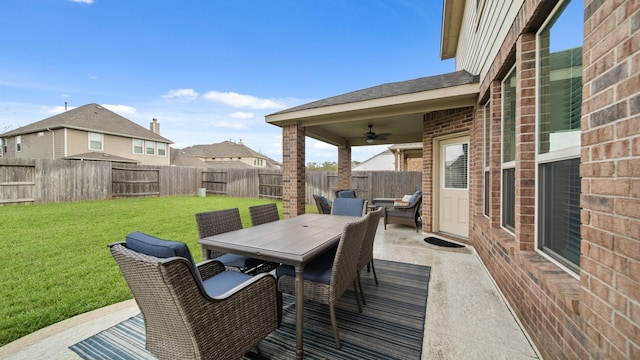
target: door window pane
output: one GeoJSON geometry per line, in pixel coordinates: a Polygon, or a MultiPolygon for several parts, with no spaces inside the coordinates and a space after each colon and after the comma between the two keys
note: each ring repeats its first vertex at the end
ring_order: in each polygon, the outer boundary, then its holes
{"type": "Polygon", "coordinates": [[[451,189],[467,189],[468,158],[468,143],[460,143],[462,144],[446,145],[444,148],[445,165],[444,174],[444,187],[451,189]]]}

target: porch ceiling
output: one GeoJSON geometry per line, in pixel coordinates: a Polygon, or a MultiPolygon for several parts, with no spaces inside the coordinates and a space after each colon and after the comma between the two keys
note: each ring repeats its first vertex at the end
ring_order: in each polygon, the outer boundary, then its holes
{"type": "Polygon", "coordinates": [[[342,146],[348,141],[353,146],[360,146],[422,142],[422,122],[424,114],[432,111],[450,109],[475,105],[479,89],[477,78],[463,71],[453,73],[382,85],[314,102],[266,116],[266,122],[279,126],[298,122],[305,128],[306,136],[337,146],[342,146]],[[376,140],[373,144],[367,143],[363,134],[367,132],[369,124],[373,125],[373,133],[392,133],[386,140],[376,140]]]}

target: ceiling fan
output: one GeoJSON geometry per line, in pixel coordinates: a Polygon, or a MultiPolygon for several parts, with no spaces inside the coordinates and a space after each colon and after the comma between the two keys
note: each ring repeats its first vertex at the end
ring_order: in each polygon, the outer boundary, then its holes
{"type": "Polygon", "coordinates": [[[363,134],[364,135],[367,142],[367,143],[371,144],[372,143],[376,140],[386,140],[388,135],[389,136],[393,134],[389,133],[384,133],[376,134],[376,133],[372,131],[372,123],[367,126],[369,127],[369,131],[363,134]]]}

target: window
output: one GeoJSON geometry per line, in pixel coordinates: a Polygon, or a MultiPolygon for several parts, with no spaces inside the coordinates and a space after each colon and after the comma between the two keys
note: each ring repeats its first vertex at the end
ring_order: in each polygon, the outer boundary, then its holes
{"type": "Polygon", "coordinates": [[[502,84],[502,172],[502,226],[511,231],[515,231],[515,144],[516,119],[515,115],[516,109],[516,72],[515,66],[506,77],[502,84]]]}
{"type": "Polygon", "coordinates": [[[166,154],[166,144],[164,143],[157,143],[157,155],[160,156],[165,156],[166,154]]]}
{"type": "Polygon", "coordinates": [[[584,9],[583,1],[564,1],[538,33],[538,76],[537,146],[536,159],[538,176],[537,187],[538,198],[537,219],[537,248],[545,254],[576,273],[579,272],[580,244],[580,191],[581,179],[579,174],[580,158],[580,127],[582,92],[582,48],[583,36],[581,31],[575,31],[583,28],[582,14],[584,9]]]}
{"type": "Polygon", "coordinates": [[[444,164],[444,187],[448,189],[467,189],[468,159],[468,143],[458,143],[460,144],[445,145],[444,150],[445,161],[444,164]]]}
{"type": "Polygon", "coordinates": [[[155,153],[155,142],[151,141],[147,141],[145,142],[146,146],[146,154],[149,155],[154,155],[155,153]]]}
{"type": "Polygon", "coordinates": [[[89,133],[89,149],[94,150],[103,150],[103,134],[97,133],[89,133]]]}
{"type": "Polygon", "coordinates": [[[133,139],[133,153],[136,154],[143,154],[143,148],[144,144],[143,143],[144,141],[140,139],[133,139]]]}
{"type": "Polygon", "coordinates": [[[22,150],[22,145],[21,136],[19,135],[20,136],[16,136],[16,151],[19,152],[22,150]]]}
{"type": "Polygon", "coordinates": [[[484,129],[484,154],[483,158],[484,180],[484,215],[489,216],[490,192],[490,178],[489,174],[490,166],[490,127],[491,123],[490,114],[490,104],[489,102],[483,107],[484,129]]]}

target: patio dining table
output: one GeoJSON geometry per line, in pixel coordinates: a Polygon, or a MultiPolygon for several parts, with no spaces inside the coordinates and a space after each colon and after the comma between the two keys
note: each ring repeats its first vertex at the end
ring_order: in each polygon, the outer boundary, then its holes
{"type": "Polygon", "coordinates": [[[296,275],[296,358],[303,359],[304,293],[304,283],[303,274],[305,265],[310,261],[338,242],[346,224],[361,219],[360,217],[313,214],[305,214],[298,216],[276,221],[200,239],[199,242],[204,249],[217,250],[281,263],[294,266],[296,275]]]}

